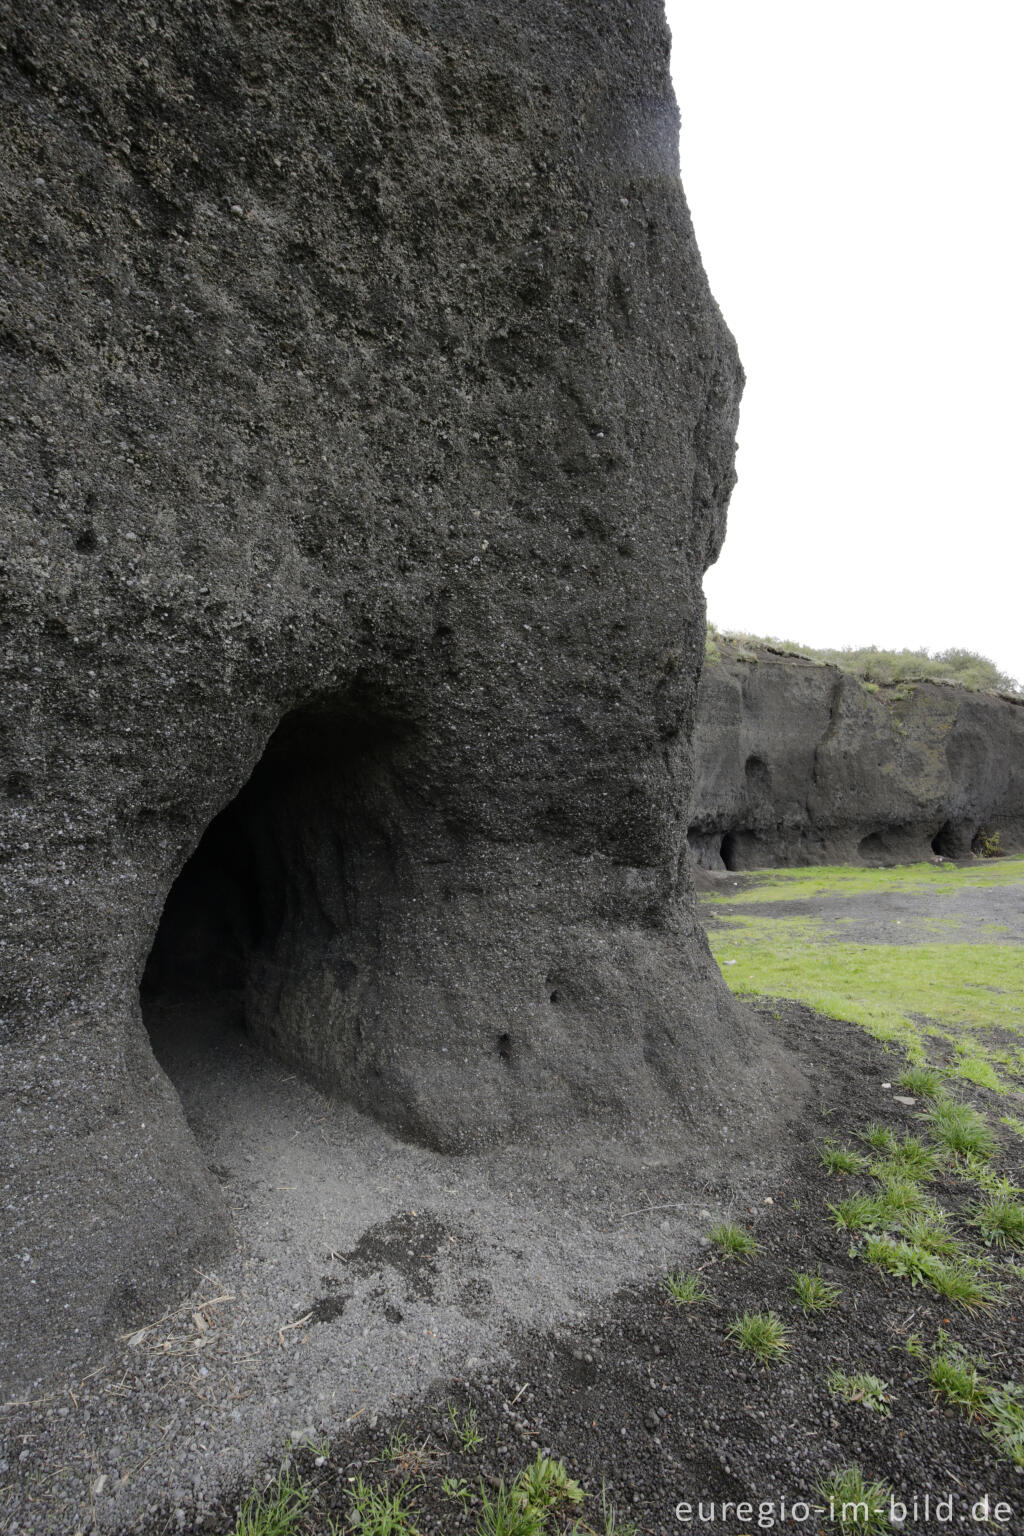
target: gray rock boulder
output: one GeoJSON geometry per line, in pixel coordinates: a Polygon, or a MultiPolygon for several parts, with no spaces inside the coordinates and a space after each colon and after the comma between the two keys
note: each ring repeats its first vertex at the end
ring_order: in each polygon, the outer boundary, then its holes
{"type": "Polygon", "coordinates": [[[337,7],[170,0],[162,5],[37,2],[3,11],[3,172],[0,242],[3,455],[2,1002],[0,1331],[8,1390],[69,1369],[223,1242],[217,1194],[146,1031],[165,1003],[228,1001],[267,1047],[403,1134],[454,1151],[577,1126],[642,1135],[661,1120],[712,1115],[721,1097],[744,1094],[745,1029],[708,956],[684,868],[690,741],[704,628],[700,578],[723,538],[741,374],[732,341],[709,294],[680,187],[666,29],[659,0],[580,5],[413,0],[337,7]]]}

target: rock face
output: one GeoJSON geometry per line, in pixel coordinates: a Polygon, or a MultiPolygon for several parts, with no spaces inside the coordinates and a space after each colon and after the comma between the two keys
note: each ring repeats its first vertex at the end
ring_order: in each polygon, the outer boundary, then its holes
{"type": "Polygon", "coordinates": [[[3,11],[4,181],[0,214],[4,448],[3,989],[1,1330],[7,1386],[71,1368],[101,1333],[148,1307],[220,1239],[219,1200],[168,1080],[155,1062],[139,1001],[226,999],[267,1047],[407,1135],[456,1151],[580,1122],[622,1129],[696,1111],[738,1081],[745,1032],[702,941],[684,868],[690,740],[704,628],[700,578],[723,538],[741,370],[707,288],[678,179],[676,121],[661,0],[567,3],[356,0],[345,6],[170,0],[160,6],[39,1],[3,11]]]}
{"type": "Polygon", "coordinates": [[[889,863],[943,856],[966,857],[984,836],[997,834],[1006,852],[1024,848],[1024,701],[935,683],[868,685],[835,667],[762,649],[751,651],[720,640],[721,655],[705,666],[699,694],[689,838],[697,863],[708,869],[737,869],[822,863],[889,863]]]}

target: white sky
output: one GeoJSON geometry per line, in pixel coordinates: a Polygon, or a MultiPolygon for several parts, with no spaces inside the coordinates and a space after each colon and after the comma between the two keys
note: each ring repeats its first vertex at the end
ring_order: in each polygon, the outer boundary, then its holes
{"type": "Polygon", "coordinates": [[[738,471],[725,549],[705,581],[710,617],[717,625],[817,644],[976,649],[1024,680],[1022,425],[1024,421],[1024,213],[1024,4],[1019,0],[845,0],[668,0],[676,93],[680,103],[682,179],[713,290],[738,341],[748,379],[740,421],[738,471]]]}

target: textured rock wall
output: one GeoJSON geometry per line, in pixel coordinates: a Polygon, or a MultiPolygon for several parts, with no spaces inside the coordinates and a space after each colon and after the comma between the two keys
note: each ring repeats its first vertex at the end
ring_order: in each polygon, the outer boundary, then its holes
{"type": "Polygon", "coordinates": [[[743,1029],[705,948],[684,872],[689,746],[703,638],[702,574],[724,533],[740,378],[734,347],[708,291],[679,183],[666,28],[659,0],[577,3],[210,0],[40,0],[2,9],[3,166],[0,234],[4,565],[2,771],[4,798],[0,1321],[8,1380],[23,1383],[77,1362],[103,1333],[151,1304],[219,1240],[219,1199],[146,1036],[138,990],[232,991],[259,1038],[401,1132],[452,1150],[590,1120],[622,1131],[742,1092],[743,1029]]]}
{"type": "Polygon", "coordinates": [[[689,839],[698,863],[708,869],[736,869],[821,863],[884,863],[969,855],[981,832],[997,833],[1006,852],[1024,848],[1024,702],[935,683],[870,686],[832,666],[719,641],[721,657],[705,666],[699,694],[689,839]]]}

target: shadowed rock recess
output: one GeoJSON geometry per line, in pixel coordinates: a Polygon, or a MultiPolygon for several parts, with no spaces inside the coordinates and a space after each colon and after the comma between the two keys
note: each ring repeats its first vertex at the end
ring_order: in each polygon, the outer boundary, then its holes
{"type": "Polygon", "coordinates": [[[703,274],[679,182],[668,38],[659,0],[350,3],[36,3],[3,10],[2,360],[4,570],[2,1144],[1,1328],[7,1386],[65,1371],[225,1242],[219,1197],[146,1031],[185,996],[222,1000],[266,1048],[405,1135],[452,1152],[589,1124],[603,1137],[706,1115],[751,1093],[744,1021],[726,995],[696,921],[685,862],[690,739],[704,628],[701,576],[723,539],[741,369],[703,274]]]}
{"type": "Polygon", "coordinates": [[[877,865],[941,857],[965,859],[996,837],[1004,853],[1024,849],[1024,700],[927,681],[874,685],[829,665],[765,647],[754,648],[719,638],[701,679],[694,737],[694,766],[689,838],[697,864],[711,870],[842,863],[877,865]]]}

